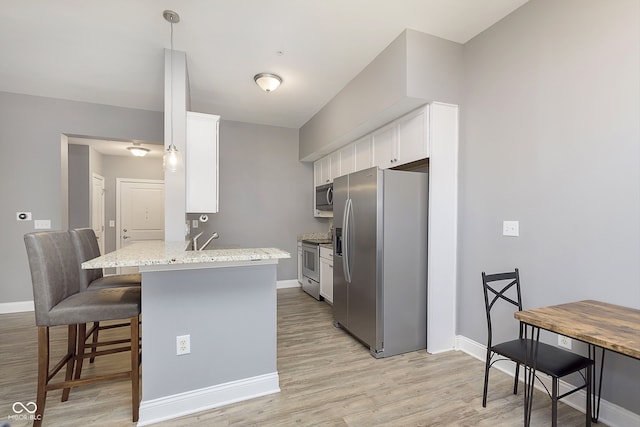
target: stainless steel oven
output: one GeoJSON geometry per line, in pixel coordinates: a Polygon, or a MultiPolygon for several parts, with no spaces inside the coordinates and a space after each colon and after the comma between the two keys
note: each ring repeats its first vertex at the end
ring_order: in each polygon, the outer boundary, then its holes
{"type": "Polygon", "coordinates": [[[320,265],[319,244],[317,243],[303,240],[302,245],[302,268],[303,278],[302,287],[305,292],[319,300],[320,298],[320,287],[319,283],[320,277],[320,265]]]}

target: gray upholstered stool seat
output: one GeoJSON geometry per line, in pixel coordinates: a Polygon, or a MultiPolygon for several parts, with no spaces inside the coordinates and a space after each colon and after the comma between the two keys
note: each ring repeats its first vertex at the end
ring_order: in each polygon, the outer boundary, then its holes
{"type": "Polygon", "coordinates": [[[49,326],[87,323],[98,320],[102,321],[131,318],[140,314],[140,307],[141,291],[140,287],[118,287],[93,290],[76,293],[66,298],[50,309],[49,314],[49,326]]]}
{"type": "Polygon", "coordinates": [[[139,407],[139,320],[141,300],[139,286],[80,291],[79,265],[69,231],[50,231],[48,232],[28,233],[24,237],[32,280],[36,323],[38,330],[38,382],[34,426],[38,427],[42,424],[47,392],[52,390],[63,389],[62,402],[68,399],[71,387],[104,381],[128,378],[131,382],[132,419],[135,423],[138,419],[139,407]],[[85,353],[85,339],[86,323],[127,318],[131,333],[127,339],[110,341],[97,345],[91,343],[92,353],[85,353]],[[130,351],[130,370],[80,379],[83,359],[92,356],[122,352],[130,351]],[[68,325],[67,352],[50,370],[50,326],[68,325]],[[55,381],[57,374],[66,367],[64,380],[55,381]],[[98,351],[98,346],[110,347],[98,351]]]}

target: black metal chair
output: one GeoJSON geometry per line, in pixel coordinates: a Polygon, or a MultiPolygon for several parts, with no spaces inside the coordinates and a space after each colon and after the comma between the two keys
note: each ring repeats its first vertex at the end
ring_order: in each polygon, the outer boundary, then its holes
{"type": "Polygon", "coordinates": [[[517,395],[520,365],[531,368],[537,345],[537,355],[535,363],[535,370],[548,375],[552,378],[552,392],[541,382],[552,401],[552,426],[557,426],[557,401],[582,389],[586,389],[586,425],[590,425],[591,417],[590,405],[591,391],[590,383],[592,376],[593,361],[588,358],[526,337],[524,324],[520,322],[518,339],[497,344],[493,344],[491,311],[495,308],[497,302],[510,304],[522,312],[522,303],[519,273],[517,268],[512,272],[489,274],[482,273],[483,287],[488,331],[483,396],[483,407],[486,407],[490,366],[499,360],[510,360],[516,363],[513,393],[517,395]],[[583,384],[559,396],[559,379],[574,373],[578,373],[582,376],[583,384]],[[500,356],[493,360],[496,355],[500,356]]]}
{"type": "Polygon", "coordinates": [[[41,426],[48,391],[59,389],[63,389],[62,401],[67,401],[71,387],[103,381],[127,378],[131,380],[132,418],[134,422],[138,420],[139,402],[139,321],[141,302],[140,286],[92,290],[81,293],[78,272],[78,264],[69,233],[65,231],[51,231],[49,232],[28,233],[24,237],[32,280],[36,323],[38,330],[38,375],[35,427],[41,426]],[[79,326],[91,322],[111,320],[128,319],[130,331],[129,345],[113,347],[123,343],[122,340],[103,343],[107,348],[91,353],[95,355],[110,354],[123,351],[130,351],[131,366],[128,371],[107,374],[95,377],[80,379],[82,360],[90,356],[76,340],[79,326]],[[67,354],[50,370],[50,355],[49,328],[58,325],[68,325],[67,354]],[[65,380],[55,382],[54,378],[66,366],[65,380]],[[76,371],[74,376],[74,363],[76,371]]]}

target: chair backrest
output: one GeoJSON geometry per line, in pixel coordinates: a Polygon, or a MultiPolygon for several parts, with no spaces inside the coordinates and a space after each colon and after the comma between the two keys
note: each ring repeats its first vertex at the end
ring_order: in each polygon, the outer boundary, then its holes
{"type": "Polygon", "coordinates": [[[49,315],[50,310],[61,301],[79,291],[78,264],[69,232],[64,231],[50,231],[46,232],[27,233],[24,237],[32,280],[36,322],[37,326],[51,326],[49,315]]]}
{"type": "Polygon", "coordinates": [[[97,257],[101,255],[100,252],[97,238],[93,229],[89,228],[79,228],[70,231],[71,237],[78,261],[78,265],[80,282],[80,290],[85,291],[91,282],[102,277],[103,277],[103,269],[81,269],[81,263],[97,257]]]}
{"type": "MultiPolygon", "coordinates": [[[[516,268],[513,272],[509,272],[492,274],[486,274],[482,271],[482,276],[484,297],[488,331],[488,341],[487,348],[491,348],[492,338],[492,326],[491,311],[495,308],[497,302],[503,302],[513,305],[518,311],[522,311],[522,302],[519,275],[519,270],[516,268]]],[[[522,337],[523,331],[523,327],[520,323],[520,337],[522,337]]]]}

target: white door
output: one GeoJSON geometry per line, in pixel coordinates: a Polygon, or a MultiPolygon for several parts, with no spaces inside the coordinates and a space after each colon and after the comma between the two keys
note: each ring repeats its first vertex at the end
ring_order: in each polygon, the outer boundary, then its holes
{"type": "MultiPolygon", "coordinates": [[[[164,240],[164,182],[154,180],[139,180],[118,178],[117,183],[117,210],[116,215],[117,237],[116,248],[123,248],[135,242],[154,240],[164,240]]],[[[129,273],[138,269],[121,269],[119,273],[129,273]]]]}
{"type": "Polygon", "coordinates": [[[104,225],[105,217],[104,211],[105,207],[105,190],[104,177],[97,174],[93,173],[92,178],[91,207],[91,227],[94,231],[96,235],[101,255],[105,253],[105,246],[104,237],[105,223],[104,225]]]}

